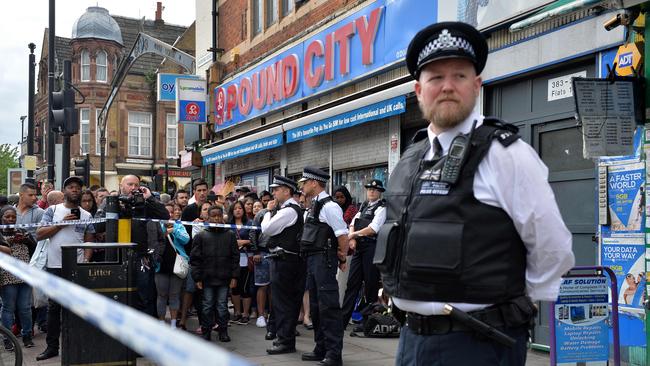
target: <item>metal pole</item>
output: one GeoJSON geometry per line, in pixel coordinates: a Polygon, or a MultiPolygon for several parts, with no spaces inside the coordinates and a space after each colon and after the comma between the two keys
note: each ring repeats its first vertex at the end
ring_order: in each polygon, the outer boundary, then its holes
{"type": "MultiPolygon", "coordinates": [[[[120,209],[119,201],[117,196],[112,196],[110,195],[106,197],[105,215],[106,219],[105,230],[106,228],[106,242],[111,243],[118,242],[118,224],[120,209]]],[[[105,254],[105,261],[113,261],[117,260],[117,250],[113,249],[106,249],[105,254]]]]}
{"type": "Polygon", "coordinates": [[[49,113],[48,124],[47,161],[47,177],[48,181],[54,183],[55,175],[54,169],[55,159],[55,133],[52,129],[54,122],[54,118],[51,112],[52,104],[52,95],[54,90],[55,77],[54,79],[55,66],[55,0],[49,0],[49,20],[48,55],[48,105],[49,113]]]}
{"type": "MultiPolygon", "coordinates": [[[[63,135],[62,156],[62,167],[61,165],[62,175],[61,180],[62,182],[69,177],[70,169],[70,135],[66,133],[63,135]]],[[[66,90],[70,88],[71,80],[71,60],[64,60],[63,80],[64,80],[63,90],[66,90]]],[[[88,184],[88,182],[85,183],[88,184]]]]}
{"type": "MultiPolygon", "coordinates": [[[[30,42],[28,46],[30,50],[29,59],[29,69],[28,106],[28,124],[27,147],[27,155],[30,156],[34,155],[34,105],[35,83],[35,57],[34,53],[36,45],[30,42]]],[[[33,170],[27,170],[27,178],[33,178],[33,170]]]]}

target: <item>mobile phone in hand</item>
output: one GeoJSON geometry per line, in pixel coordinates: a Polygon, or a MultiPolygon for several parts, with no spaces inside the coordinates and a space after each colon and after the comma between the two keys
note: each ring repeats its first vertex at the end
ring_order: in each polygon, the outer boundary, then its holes
{"type": "Polygon", "coordinates": [[[77,220],[80,219],[80,209],[78,208],[72,208],[71,210],[71,214],[75,215],[77,220]]]}

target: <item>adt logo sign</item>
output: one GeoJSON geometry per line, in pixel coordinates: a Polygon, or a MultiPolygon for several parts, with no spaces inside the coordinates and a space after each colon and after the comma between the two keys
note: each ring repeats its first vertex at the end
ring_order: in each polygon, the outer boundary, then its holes
{"type": "Polygon", "coordinates": [[[629,53],[624,53],[619,55],[618,63],[618,67],[627,67],[632,66],[633,62],[633,53],[631,52],[627,52],[629,53]]]}
{"type": "Polygon", "coordinates": [[[158,76],[158,101],[176,101],[176,80],[178,77],[189,78],[194,78],[198,79],[199,77],[195,75],[172,74],[168,74],[160,73],[158,76]]]}

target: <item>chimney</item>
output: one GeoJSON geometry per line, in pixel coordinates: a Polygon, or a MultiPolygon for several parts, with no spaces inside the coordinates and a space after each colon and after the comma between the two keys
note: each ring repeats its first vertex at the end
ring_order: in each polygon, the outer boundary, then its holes
{"type": "Polygon", "coordinates": [[[164,9],[163,5],[162,7],[162,2],[158,1],[160,2],[157,2],[157,8],[155,14],[155,23],[159,24],[163,24],[164,22],[164,20],[162,18],[162,12],[164,9]]]}

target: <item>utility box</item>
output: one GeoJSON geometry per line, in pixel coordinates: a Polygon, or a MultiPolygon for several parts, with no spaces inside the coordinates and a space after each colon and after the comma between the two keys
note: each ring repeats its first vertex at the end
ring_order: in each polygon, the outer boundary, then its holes
{"type": "MultiPolygon", "coordinates": [[[[137,244],[127,243],[95,243],[91,244],[78,244],[62,245],[62,278],[128,306],[133,305],[136,294],[136,288],[134,268],[134,249],[137,244]],[[111,249],[117,252],[117,260],[100,262],[78,263],[78,250],[86,249],[111,249]]],[[[62,312],[62,365],[136,365],[136,354],[126,346],[104,333],[93,325],[63,307],[62,312]]]]}

